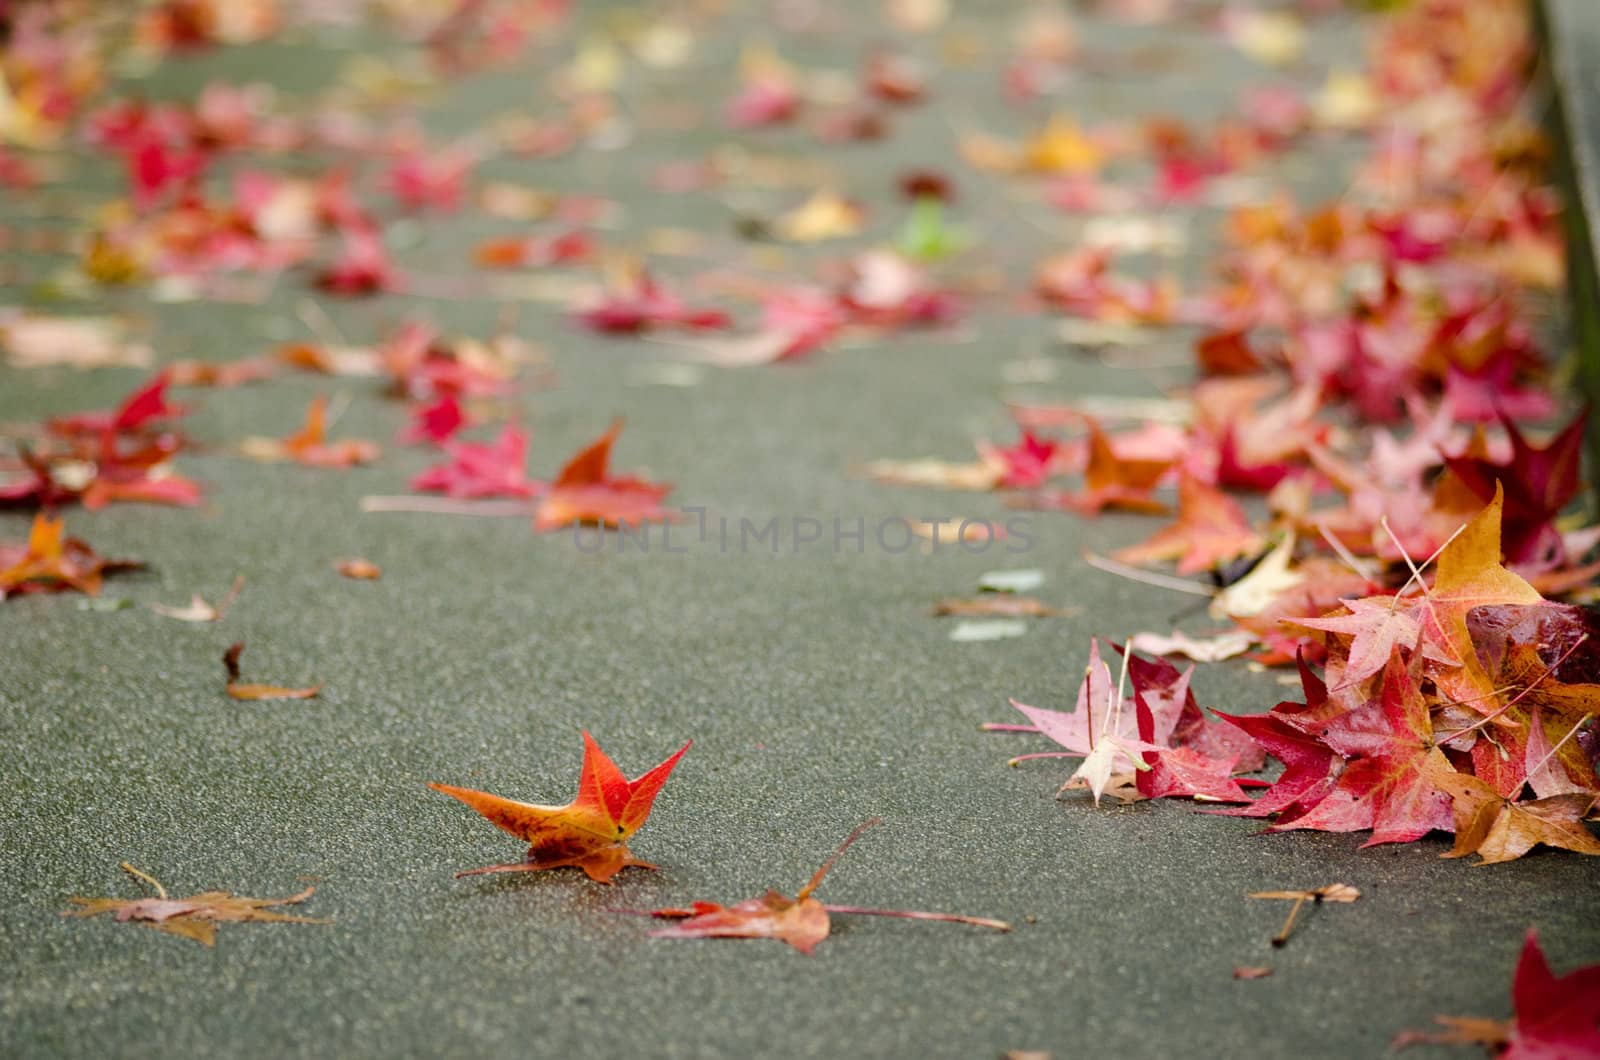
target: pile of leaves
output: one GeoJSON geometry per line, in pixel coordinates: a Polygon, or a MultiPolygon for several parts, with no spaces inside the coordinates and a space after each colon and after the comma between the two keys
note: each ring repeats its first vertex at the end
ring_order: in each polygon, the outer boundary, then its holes
{"type": "Polygon", "coordinates": [[[1013,703],[1031,723],[987,728],[1039,732],[1067,749],[1047,756],[1083,757],[1069,783],[1082,782],[1099,798],[1109,785],[1126,798],[1183,797],[1249,805],[1214,812],[1272,819],[1271,830],[1371,831],[1368,845],[1414,841],[1435,830],[1457,834],[1451,857],[1477,853],[1485,863],[1513,860],[1539,844],[1600,855],[1600,843],[1583,824],[1600,801],[1595,765],[1600,747],[1600,616],[1589,610],[1548,601],[1500,562],[1501,501],[1499,496],[1440,550],[1436,575],[1420,570],[1396,591],[1350,599],[1329,615],[1295,622],[1322,639],[1323,677],[1300,656],[1304,701],[1281,703],[1267,714],[1204,717],[1188,690],[1189,673],[1125,651],[1123,679],[1115,690],[1094,643],[1075,713],[1065,714],[1013,703]],[[1265,754],[1282,762],[1283,772],[1251,803],[1233,775],[1258,770],[1265,754]]]}

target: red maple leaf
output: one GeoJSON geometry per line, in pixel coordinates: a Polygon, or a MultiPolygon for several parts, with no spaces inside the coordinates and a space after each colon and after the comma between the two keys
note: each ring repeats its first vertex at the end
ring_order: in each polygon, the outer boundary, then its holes
{"type": "Polygon", "coordinates": [[[166,389],[170,382],[165,372],[158,374],[126,397],[115,410],[79,413],[49,420],[46,426],[51,433],[65,437],[113,435],[138,431],[155,420],[179,418],[188,411],[185,407],[167,403],[166,389]]]}
{"type": "Polygon", "coordinates": [[[1052,476],[1060,444],[1054,439],[1041,437],[1024,428],[1017,443],[1008,447],[987,446],[983,455],[995,458],[1003,468],[998,485],[1004,488],[1029,489],[1041,485],[1052,476]]]}
{"type": "Polygon", "coordinates": [[[1320,731],[1322,742],[1346,759],[1343,770],[1328,792],[1302,815],[1273,823],[1272,830],[1308,829],[1339,832],[1372,830],[1367,846],[1418,839],[1432,830],[1453,831],[1448,799],[1429,778],[1431,773],[1452,768],[1434,744],[1429,708],[1415,678],[1397,653],[1390,661],[1384,673],[1378,700],[1330,720],[1320,731]]]}
{"type": "Polygon", "coordinates": [[[318,288],[332,294],[348,296],[359,296],[398,290],[403,286],[400,274],[389,255],[379,232],[367,222],[347,225],[342,231],[342,247],[333,261],[315,277],[315,283],[318,288]]]}
{"type": "MultiPolygon", "coordinates": [[[[1232,776],[1234,758],[1214,758],[1188,747],[1145,749],[1139,753],[1146,768],[1136,772],[1136,789],[1147,798],[1187,797],[1218,801],[1246,802],[1249,798],[1232,776]]],[[[1155,721],[1149,705],[1137,691],[1134,697],[1138,734],[1145,743],[1151,743],[1155,736],[1155,721]]]]}
{"type": "Polygon", "coordinates": [[[1500,1060],[1553,1060],[1600,1055],[1600,964],[1587,965],[1559,978],[1552,974],[1533,930],[1529,931],[1514,975],[1512,994],[1515,1015],[1507,1049],[1500,1060]]]}
{"type": "Polygon", "coordinates": [[[597,331],[610,334],[638,334],[662,328],[682,328],[692,330],[709,330],[725,328],[732,322],[727,314],[719,310],[692,307],[653,280],[648,274],[640,272],[626,288],[607,293],[600,301],[578,312],[579,321],[597,331]]]}
{"type": "Polygon", "coordinates": [[[1421,1043],[1481,1045],[1502,1060],[1576,1060],[1600,1056],[1600,964],[1587,965],[1558,978],[1551,971],[1533,929],[1529,929],[1512,979],[1513,1020],[1503,1021],[1474,1017],[1436,1016],[1445,1031],[1406,1031],[1394,1038],[1394,1049],[1421,1043]]]}
{"type": "Polygon", "coordinates": [[[527,434],[515,426],[507,424],[493,442],[448,441],[442,446],[449,457],[448,462],[424,470],[411,481],[411,488],[422,491],[441,492],[454,498],[475,499],[496,497],[530,498],[545,490],[545,484],[528,479],[526,469],[527,434]]]}
{"type": "Polygon", "coordinates": [[[1296,625],[1350,636],[1342,677],[1345,683],[1360,683],[1382,670],[1399,647],[1409,652],[1415,649],[1421,634],[1421,625],[1414,616],[1411,604],[1392,596],[1350,600],[1343,602],[1348,614],[1290,620],[1296,625]]]}
{"type": "Polygon", "coordinates": [[[534,268],[585,262],[594,257],[597,250],[594,239],[586,232],[572,231],[553,236],[535,235],[488,240],[475,248],[474,259],[479,266],[498,269],[534,268]]]}
{"type": "Polygon", "coordinates": [[[1095,420],[1085,417],[1088,446],[1088,456],[1082,489],[1076,492],[1062,491],[1050,493],[1034,499],[1040,507],[1064,507],[1084,515],[1094,515],[1107,508],[1153,513],[1166,512],[1167,506],[1152,496],[1153,491],[1173,466],[1170,460],[1120,456],[1095,420]]]}
{"type": "Polygon", "coordinates": [[[1554,553],[1559,558],[1563,550],[1554,521],[1581,490],[1581,468],[1587,415],[1582,413],[1542,448],[1531,445],[1508,417],[1502,414],[1501,421],[1513,448],[1511,458],[1503,465],[1478,456],[1449,457],[1446,464],[1460,482],[1486,504],[1494,500],[1498,488],[1503,489],[1502,544],[1506,559],[1513,564],[1537,560],[1554,553]]]}
{"type": "Polygon", "coordinates": [[[447,441],[468,424],[467,417],[455,392],[445,392],[429,404],[418,404],[412,408],[412,422],[402,434],[399,441],[403,444],[428,443],[439,445],[447,441]]]}

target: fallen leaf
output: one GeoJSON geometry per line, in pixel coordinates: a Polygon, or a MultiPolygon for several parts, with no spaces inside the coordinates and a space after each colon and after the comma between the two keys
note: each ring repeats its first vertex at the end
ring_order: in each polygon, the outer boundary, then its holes
{"type": "Polygon", "coordinates": [[[658,909],[649,914],[654,917],[679,921],[650,934],[665,938],[753,938],[783,941],[810,957],[831,932],[830,914],[873,915],[909,919],[963,923],[1008,933],[1010,925],[997,920],[951,914],[882,910],[826,905],[812,896],[836,861],[865,831],[881,822],[874,817],[856,828],[827,860],[793,899],[771,890],[759,897],[728,906],[698,901],[690,909],[658,909]]]}
{"type": "Polygon", "coordinates": [[[963,621],[956,624],[949,632],[948,640],[965,643],[990,641],[1023,636],[1028,632],[1027,622],[1017,619],[995,619],[986,621],[963,621]]]}
{"type": "Polygon", "coordinates": [[[36,367],[64,365],[82,369],[108,366],[146,368],[152,363],[152,351],[147,345],[129,342],[124,324],[109,317],[59,317],[0,310],[0,343],[10,364],[17,367],[36,367]]]}
{"type": "Polygon", "coordinates": [[[860,233],[865,213],[860,205],[845,199],[832,190],[822,190],[815,193],[802,205],[778,218],[774,224],[774,228],[779,237],[789,242],[804,243],[820,242],[848,237],[860,233]]]}
{"type": "Polygon", "coordinates": [[[987,592],[1002,593],[1023,593],[1039,588],[1045,581],[1044,571],[1035,569],[992,571],[981,575],[978,583],[980,590],[987,592]]]}
{"type": "Polygon", "coordinates": [[[1259,549],[1262,541],[1237,503],[1223,493],[1188,474],[1180,477],[1178,520],[1141,544],[1119,550],[1112,557],[1126,563],[1143,564],[1158,560],[1176,560],[1178,574],[1189,574],[1208,569],[1259,549]]]}
{"type": "Polygon", "coordinates": [[[93,596],[99,594],[104,575],[140,568],[142,564],[132,561],[108,560],[99,556],[82,540],[65,536],[64,519],[39,514],[34,518],[26,544],[0,542],[0,598],[34,592],[78,591],[93,596]]]}
{"type": "Polygon", "coordinates": [[[363,440],[326,441],[327,398],[319,395],[310,403],[303,428],[295,434],[282,439],[250,438],[241,443],[241,450],[251,458],[268,462],[290,460],[309,466],[327,468],[347,468],[376,461],[382,450],[374,443],[363,440]]]}
{"type": "Polygon", "coordinates": [[[1209,638],[1195,639],[1180,631],[1175,631],[1170,637],[1148,632],[1136,633],[1129,643],[1129,649],[1155,655],[1183,655],[1197,662],[1217,662],[1245,653],[1255,642],[1254,636],[1247,631],[1234,631],[1209,638]]]}
{"type": "Polygon", "coordinates": [[[1408,608],[1401,608],[1402,601],[1394,596],[1344,601],[1348,614],[1328,617],[1293,619],[1294,624],[1313,629],[1351,635],[1343,678],[1346,683],[1361,682],[1381,671],[1399,647],[1409,652],[1415,649],[1422,629],[1408,608]]]}
{"type": "Polygon", "coordinates": [[[988,594],[974,599],[945,599],[935,604],[931,612],[936,616],[976,617],[987,616],[1026,618],[1031,617],[1056,617],[1071,613],[1045,604],[1037,599],[1007,592],[988,594]]]}
{"type": "Polygon", "coordinates": [[[513,424],[507,424],[493,442],[447,441],[443,447],[449,458],[447,462],[424,470],[412,479],[410,488],[421,491],[440,492],[454,498],[473,499],[497,497],[532,498],[545,489],[545,484],[528,479],[526,468],[527,434],[513,424]]]}
{"type": "Polygon", "coordinates": [[[1346,904],[1356,902],[1361,896],[1361,892],[1355,887],[1341,883],[1333,883],[1315,889],[1298,891],[1271,891],[1251,893],[1247,897],[1255,899],[1286,900],[1294,903],[1280,931],[1270,942],[1276,948],[1281,948],[1287,943],[1298,915],[1304,905],[1308,902],[1318,905],[1329,902],[1346,904]]]}
{"type": "Polygon", "coordinates": [[[171,899],[158,881],[124,862],[121,866],[125,871],[151,886],[158,893],[156,898],[127,899],[74,897],[69,899],[77,908],[64,911],[62,916],[80,918],[112,913],[117,922],[138,922],[163,932],[191,939],[209,947],[214,945],[216,924],[222,922],[285,922],[311,924],[326,924],[332,921],[277,912],[275,907],[298,904],[308,899],[315,892],[312,887],[285,898],[263,899],[240,897],[224,891],[210,891],[179,899],[171,899]]]}
{"type": "Polygon", "coordinates": [[[345,558],[337,561],[335,566],[338,573],[344,577],[356,580],[379,580],[382,576],[382,569],[376,564],[361,558],[345,558]]]}
{"type": "Polygon", "coordinates": [[[606,884],[623,867],[657,868],[652,864],[634,858],[625,843],[647,820],[656,796],[691,743],[687,742],[665,761],[634,780],[628,780],[588,733],[583,731],[584,753],[577,797],[567,805],[551,806],[519,802],[480,791],[430,782],[430,787],[462,802],[501,829],[531,844],[524,861],[459,872],[456,876],[555,869],[570,866],[581,868],[591,879],[606,884]]]}
{"type": "Polygon", "coordinates": [[[223,658],[227,676],[226,690],[229,696],[239,700],[262,700],[307,699],[316,697],[322,687],[321,683],[308,687],[296,688],[240,682],[239,659],[245,647],[244,642],[236,642],[229,647],[223,658]]]}
{"type": "Polygon", "coordinates": [[[662,507],[660,502],[673,490],[671,485],[653,483],[633,476],[612,476],[608,470],[611,448],[622,428],[622,420],[616,420],[604,435],[574,456],[562,469],[540,501],[533,522],[535,532],[545,532],[579,524],[616,528],[641,525],[651,521],[666,522],[678,518],[677,514],[662,507]]]}
{"type": "Polygon", "coordinates": [[[192,594],[191,601],[187,606],[176,607],[155,603],[149,605],[152,611],[165,617],[187,622],[198,623],[219,621],[244,587],[244,576],[238,576],[229,590],[216,605],[211,605],[198,593],[192,594]]]}
{"type": "Polygon", "coordinates": [[[1494,1050],[1501,1060],[1567,1060],[1600,1055],[1600,964],[1587,965],[1558,978],[1551,972],[1534,930],[1528,931],[1511,987],[1514,1018],[1509,1021],[1443,1016],[1435,1018],[1448,1029],[1443,1032],[1405,1031],[1392,1042],[1394,1049],[1420,1043],[1475,1044],[1494,1050]]]}
{"type": "Polygon", "coordinates": [[[985,491],[995,488],[1003,473],[1001,468],[987,461],[960,463],[929,459],[916,460],[879,460],[868,463],[862,469],[863,473],[877,481],[890,484],[937,487],[955,489],[985,491]]]}
{"type": "Polygon", "coordinates": [[[1518,859],[1534,847],[1541,844],[1591,855],[1600,855],[1600,841],[1581,823],[1600,799],[1600,792],[1574,792],[1519,802],[1505,797],[1478,777],[1446,769],[1432,776],[1433,785],[1451,797],[1457,837],[1453,848],[1442,857],[1459,858],[1476,852],[1482,860],[1477,864],[1494,864],[1518,859]]]}

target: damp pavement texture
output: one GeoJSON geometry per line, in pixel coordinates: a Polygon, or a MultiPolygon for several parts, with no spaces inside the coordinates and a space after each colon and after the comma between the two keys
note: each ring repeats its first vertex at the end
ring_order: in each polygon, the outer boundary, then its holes
{"type": "MultiPolygon", "coordinates": [[[[1008,717],[1007,697],[1067,709],[1092,635],[1166,629],[1188,599],[1091,571],[1078,556],[1146,536],[1152,523],[1133,517],[1033,517],[1025,554],[832,549],[832,541],[783,555],[692,542],[686,553],[582,554],[569,535],[532,536],[525,521],[360,513],[361,496],[399,493],[429,455],[393,447],[376,466],[341,473],[249,463],[215,449],[182,460],[210,492],[199,512],[127,505],[67,517],[103,553],[145,558],[152,569],[106,586],[137,605],[107,613],[67,596],[18,598],[0,607],[1,1051],[10,1056],[996,1056],[1010,1049],[1121,1056],[1372,1056],[1437,1013],[1509,1016],[1509,974],[1530,925],[1559,970],[1595,958],[1600,860],[1550,852],[1483,869],[1444,859],[1445,837],[1363,851],[1361,835],[1256,835],[1257,823],[1201,816],[1177,801],[1121,807],[1056,796],[1064,763],[1004,764],[1035,741],[977,728],[1008,717]],[[452,871],[517,858],[520,845],[424,784],[431,779],[546,802],[572,794],[583,726],[633,775],[695,740],[632,848],[662,871],[626,870],[609,889],[567,872],[456,880],[452,871]],[[813,960],[771,942],[653,940],[631,910],[796,890],[858,821],[883,818],[837,865],[820,894],[833,903],[999,916],[1016,925],[1007,936],[951,925],[842,917],[813,960]],[[61,921],[69,895],[140,895],[122,860],[158,876],[175,895],[216,888],[262,897],[318,888],[302,911],[332,925],[222,925],[215,950],[111,920],[61,921]],[[985,571],[1039,568],[1044,600],[1079,610],[999,641],[955,644],[931,603],[971,592],[985,571]],[[1268,947],[1286,909],[1245,893],[1337,882],[1361,888],[1358,904],[1309,910],[1287,948],[1268,947]],[[236,703],[222,695],[222,650],[241,639],[250,679],[326,684],[309,702],[236,703]],[[175,623],[144,605],[219,594],[241,573],[248,587],[220,625],[175,623]],[[331,563],[354,554],[383,566],[381,582],[338,579],[331,563]],[[1234,966],[1265,964],[1272,977],[1236,982],[1234,966]]],[[[584,335],[556,304],[522,304],[515,328],[549,352],[554,384],[520,392],[538,475],[623,415],[616,462],[677,484],[672,500],[730,518],[1014,517],[996,496],[878,486],[846,471],[875,456],[964,456],[974,436],[1008,437],[1004,400],[1097,394],[1148,397],[1182,376],[1191,335],[1164,331],[1139,371],[1106,363],[1057,342],[1052,321],[989,300],[950,332],[908,333],[773,368],[700,371],[693,386],[659,385],[651,346],[584,335]],[[1040,382],[1007,383],[1020,359],[1040,382]]],[[[1023,134],[1031,119],[999,104],[991,81],[957,70],[882,143],[828,154],[875,216],[894,218],[893,177],[909,165],[951,167],[963,189],[960,219],[982,234],[995,266],[1021,275],[1070,224],[1030,217],[1008,192],[954,162],[954,128],[1023,134]]],[[[1129,72],[1080,76],[1059,99],[1091,122],[1159,110],[1200,122],[1222,115],[1242,87],[1275,77],[1193,28],[1130,27],[1083,20],[1084,48],[1138,58],[1129,72]]],[[[628,229],[701,228],[740,252],[729,209],[706,197],[659,197],[643,178],[655,164],[738,139],[713,123],[545,162],[491,161],[484,176],[601,193],[623,204],[628,229]]],[[[295,316],[304,281],[286,277],[261,304],[159,304],[134,291],[78,307],[139,314],[161,357],[239,358],[305,333],[295,316]]],[[[337,434],[391,439],[404,415],[360,380],[283,379],[264,386],[196,393],[190,433],[203,440],[287,434],[317,391],[350,394],[337,434]]],[[[364,38],[331,29],[318,38],[177,58],[135,84],[149,98],[185,98],[213,77],[325,86],[364,38]]],[[[0,370],[0,422],[109,405],[141,378],[135,371],[0,370]]],[[[451,333],[489,334],[503,309],[488,300],[385,297],[326,306],[352,341],[369,341],[405,315],[426,314],[451,333]]],[[[514,69],[463,79],[423,119],[441,137],[520,104],[537,79],[514,69]]],[[[741,35],[760,35],[755,13],[702,42],[705,63],[660,79],[658,102],[722,100],[741,35]]],[[[1329,138],[1289,154],[1265,174],[1312,200],[1338,191],[1359,146],[1329,138]]],[[[1195,683],[1204,706],[1256,712],[1293,693],[1274,675],[1228,664],[1201,667],[1195,683]]],[[[401,260],[445,271],[496,225],[472,215],[412,225],[401,260]]],[[[8,200],[8,222],[36,226],[116,191],[116,176],[85,162],[52,192],[54,215],[8,200]]],[[[1359,62],[1359,26],[1338,15],[1320,21],[1299,80],[1359,62]]],[[[874,22],[784,51],[795,62],[842,66],[873,42],[874,22]]],[[[1181,269],[1202,274],[1216,214],[1196,209],[1181,269]]],[[[801,132],[762,133],[765,150],[798,158],[815,149],[801,132]]],[[[748,192],[750,208],[796,201],[795,192],[748,192]]],[[[973,4],[958,16],[979,25],[1005,8],[973,4]]],[[[12,255],[40,278],[61,262],[12,255]]],[[[0,535],[20,537],[26,519],[4,515],[0,535]]]]}

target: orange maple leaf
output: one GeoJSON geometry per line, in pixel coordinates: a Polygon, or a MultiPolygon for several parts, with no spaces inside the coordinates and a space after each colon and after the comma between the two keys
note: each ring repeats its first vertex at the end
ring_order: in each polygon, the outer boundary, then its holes
{"type": "Polygon", "coordinates": [[[241,447],[247,456],[266,461],[292,460],[307,466],[330,468],[345,468],[373,462],[381,455],[381,447],[367,440],[351,439],[334,442],[326,441],[326,423],[327,401],[326,396],[318,395],[309,405],[303,426],[298,432],[283,439],[257,438],[246,439],[241,447]]]}
{"type": "Polygon", "coordinates": [[[1171,468],[1171,460],[1124,458],[1117,454],[1110,440],[1094,419],[1085,416],[1089,452],[1082,491],[1064,492],[1041,499],[1041,506],[1069,508],[1083,515],[1095,515],[1107,507],[1149,513],[1164,513],[1168,507],[1149,494],[1171,468]]]}
{"type": "Polygon", "coordinates": [[[581,868],[591,879],[605,884],[625,866],[656,868],[653,864],[633,858],[625,843],[646,821],[659,791],[692,741],[686,743],[666,760],[635,780],[628,780],[587,731],[582,732],[585,748],[577,798],[565,805],[549,806],[515,801],[480,791],[430,782],[430,787],[461,801],[501,829],[531,843],[524,861],[465,871],[456,876],[519,871],[538,871],[569,866],[581,868]]]}
{"type": "Polygon", "coordinates": [[[1422,634],[1425,653],[1461,667],[1455,674],[1434,673],[1444,692],[1462,701],[1491,700],[1495,685],[1478,660],[1466,619],[1472,609],[1489,604],[1543,604],[1543,598],[1531,584],[1502,565],[1501,539],[1502,493],[1498,485],[1493,500],[1455,536],[1439,555],[1435,583],[1423,602],[1428,616],[1422,634]]]}
{"type": "Polygon", "coordinates": [[[74,590],[90,595],[99,594],[104,574],[140,567],[138,563],[123,561],[108,561],[99,556],[83,541],[65,536],[64,520],[40,513],[35,516],[26,546],[0,543],[0,599],[11,593],[74,590]]]}
{"type": "Polygon", "coordinates": [[[1575,792],[1519,802],[1506,797],[1476,776],[1445,770],[1432,775],[1432,783],[1451,797],[1456,836],[1454,848],[1442,857],[1457,858],[1477,852],[1483,865],[1515,860],[1539,844],[1600,856],[1600,842],[1581,822],[1600,797],[1593,793],[1575,792]]]}
{"type": "Polygon", "coordinates": [[[1178,519],[1142,543],[1121,550],[1113,555],[1122,562],[1142,564],[1160,560],[1176,559],[1178,574],[1193,574],[1262,548],[1263,540],[1251,527],[1248,518],[1237,503],[1223,492],[1186,473],[1180,477],[1178,519]]]}
{"type": "Polygon", "coordinates": [[[611,477],[608,467],[611,448],[622,428],[622,421],[617,419],[600,438],[577,454],[565,465],[539,505],[534,520],[535,532],[544,532],[578,523],[608,527],[631,526],[654,520],[664,522],[675,517],[659,503],[672,491],[672,485],[652,483],[632,476],[611,477]]]}

